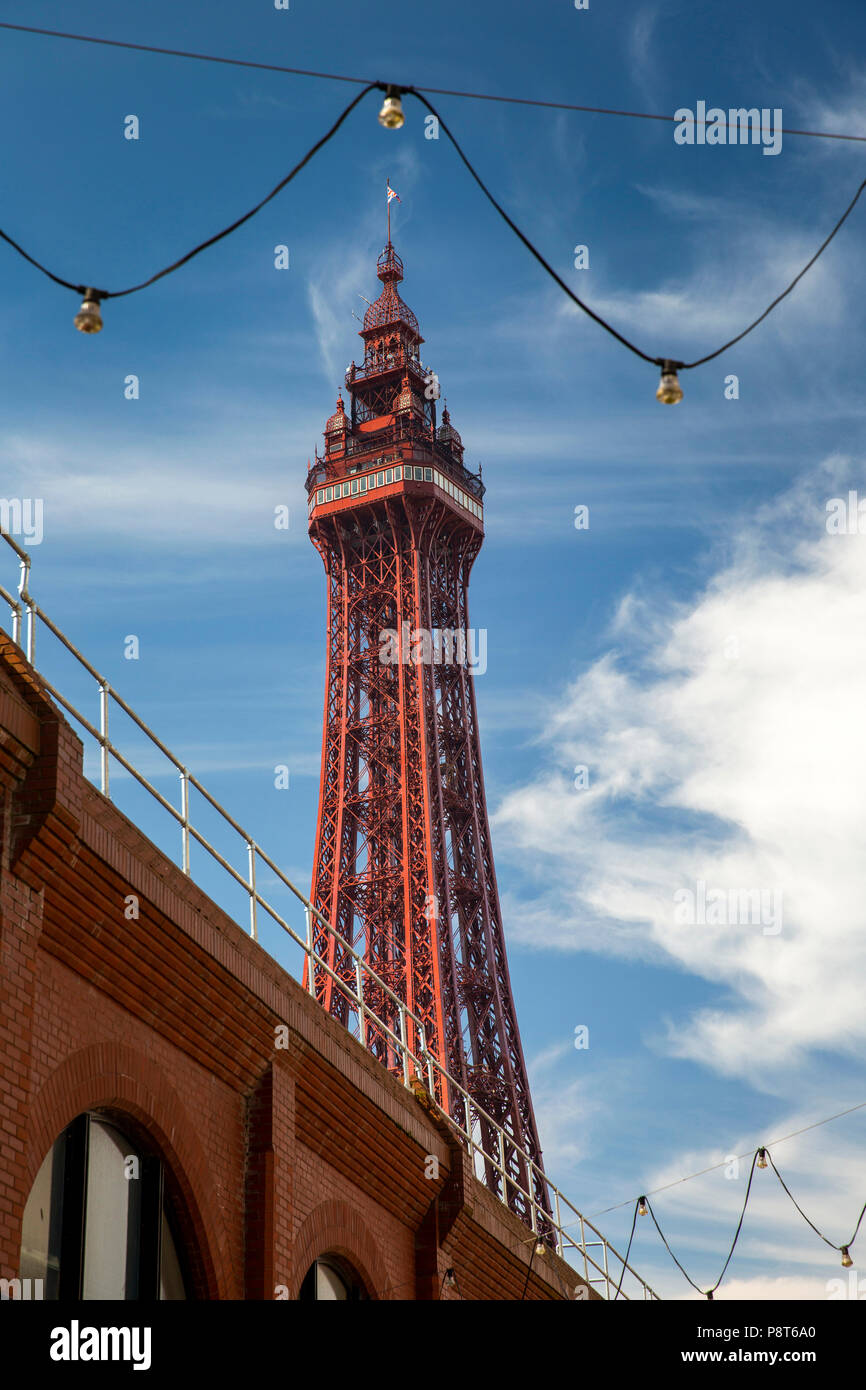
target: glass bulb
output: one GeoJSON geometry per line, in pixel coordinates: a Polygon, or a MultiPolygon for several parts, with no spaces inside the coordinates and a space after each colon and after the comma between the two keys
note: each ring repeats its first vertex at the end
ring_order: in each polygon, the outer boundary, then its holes
{"type": "Polygon", "coordinates": [[[398,129],[403,127],[405,119],[399,92],[395,89],[389,88],[378,116],[379,124],[388,129],[398,129]]]}
{"type": "Polygon", "coordinates": [[[842,1255],[842,1259],[841,1261],[842,1267],[849,1268],[853,1266],[853,1261],[851,1257],[847,1246],[843,1246],[841,1250],[842,1255]]]}
{"type": "Polygon", "coordinates": [[[544,1255],[546,1252],[546,1247],[543,1239],[539,1236],[536,1240],[534,1250],[534,1254],[539,1257],[544,1255]]]}
{"type": "Polygon", "coordinates": [[[638,1214],[643,1216],[648,1214],[648,1206],[645,1197],[641,1196],[638,1203],[638,1214]]]}
{"type": "Polygon", "coordinates": [[[93,290],[87,289],[81,307],[74,319],[74,324],[79,331],[90,334],[99,332],[103,327],[103,320],[100,312],[99,301],[93,290]]]}
{"type": "Polygon", "coordinates": [[[672,363],[667,361],[662,365],[661,378],[656,394],[657,400],[662,403],[673,404],[680,402],[683,397],[683,392],[678,380],[677,374],[672,363]]]}
{"type": "Polygon", "coordinates": [[[766,1169],[768,1165],[765,1148],[761,1147],[758,1152],[757,1167],[762,1169],[766,1169]]]}

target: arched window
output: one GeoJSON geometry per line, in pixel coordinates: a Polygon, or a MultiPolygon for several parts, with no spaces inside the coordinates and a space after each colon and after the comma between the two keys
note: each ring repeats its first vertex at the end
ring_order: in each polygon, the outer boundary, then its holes
{"type": "Polygon", "coordinates": [[[362,1281],[346,1260],[335,1256],[328,1255],[314,1261],[306,1274],[299,1293],[299,1301],[353,1301],[366,1300],[367,1294],[362,1281]]]}
{"type": "Polygon", "coordinates": [[[157,1155],[145,1152],[106,1116],[91,1113],[78,1116],[61,1134],[42,1163],[24,1209],[19,1278],[42,1281],[42,1298],[69,1301],[102,1299],[142,1301],[186,1299],[186,1286],[164,1191],[164,1165],[157,1155]]]}

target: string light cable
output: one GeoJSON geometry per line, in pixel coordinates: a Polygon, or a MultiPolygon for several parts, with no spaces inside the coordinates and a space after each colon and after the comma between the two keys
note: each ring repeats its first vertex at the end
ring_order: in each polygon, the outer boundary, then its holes
{"type": "Polygon", "coordinates": [[[406,92],[416,97],[438,121],[470,175],[498,213],[533,256],[573,303],[642,360],[661,367],[662,379],[657,396],[666,403],[675,403],[683,398],[676,379],[676,371],[701,366],[719,356],[751,333],[795,287],[821,255],[849,216],[866,186],[866,178],[861,182],[849,204],[818,249],[806,264],[783,291],[769,304],[767,308],[742,331],[713,351],[691,362],[650,356],[614,328],[575,294],[512,219],[492,194],[471,163],[447,124],[420,89],[406,88],[406,92]]]}
{"type": "Polygon", "coordinates": [[[619,1280],[613,1302],[617,1301],[620,1294],[625,1273],[626,1270],[636,1227],[637,1217],[642,1204],[645,1206],[644,1199],[641,1198],[636,1201],[633,1217],[632,1226],[619,1280]]]}
{"type": "MultiPolygon", "coordinates": [[[[866,1108],[866,1100],[853,1106],[805,1126],[787,1135],[779,1137],[771,1141],[773,1145],[777,1145],[857,1111],[866,1108]]],[[[695,1173],[686,1175],[649,1191],[645,1196],[656,1195],[673,1187],[715,1171],[728,1165],[732,1158],[727,1158],[719,1163],[710,1166],[695,1173]]],[[[634,1200],[643,1200],[643,1198],[630,1198],[591,1214],[593,1219],[632,1204],[634,1200]]],[[[753,1151],[749,1151],[730,1157],[738,1159],[750,1158],[753,1151]]],[[[575,1222],[568,1225],[579,1224],[575,1222]]]]}
{"type": "Polygon", "coordinates": [[[230,224],[145,280],[121,290],[110,291],[70,282],[47,268],[1,228],[0,238],[56,284],[83,294],[83,302],[75,320],[75,326],[85,333],[98,333],[103,326],[100,308],[101,301],[138,292],[177,270],[203,251],[231,234],[248,221],[290,183],[336,133],[351,113],[371,90],[383,90],[386,94],[379,116],[380,123],[388,129],[400,129],[404,124],[401,96],[406,94],[414,96],[438,121],[467,170],[490,203],[527,249],[570,300],[625,347],[644,361],[660,367],[662,376],[655,395],[662,403],[675,404],[684,396],[677,377],[678,370],[694,368],[716,358],[753,331],[792,290],[824,251],[852,211],[866,185],[864,179],[850,203],[817,251],[793,280],[752,323],[722,346],[692,362],[650,355],[633,343],[576,295],[499,203],[475,169],[447,124],[420,89],[370,81],[347,105],[329,129],[278,184],[253,207],[230,224]]]}
{"type": "MultiPolygon", "coordinates": [[[[82,294],[86,302],[98,304],[102,300],[121,297],[140,291],[175,271],[206,249],[228,236],[249,220],[290,183],[336,133],[353,110],[372,89],[385,85],[373,83],[367,86],[347,105],[324,135],[318,140],[275,187],[248,211],[220,231],[203,241],[179,258],[143,281],[121,290],[111,291],[73,283],[57,275],[31,255],[1,228],[0,237],[11,246],[27,261],[60,286],[82,294]]],[[[95,332],[103,325],[99,324],[83,328],[87,332],[95,332]]]]}
{"type": "MultiPolygon", "coordinates": [[[[231,57],[79,34],[32,26],[0,22],[0,29],[152,54],[273,72],[281,74],[360,85],[369,84],[370,79],[231,57]]],[[[443,95],[472,100],[654,121],[675,122],[677,117],[664,113],[651,113],[495,93],[484,93],[458,89],[446,89],[424,85],[421,89],[433,95],[443,95]]],[[[781,127],[782,134],[822,139],[831,139],[854,142],[866,142],[866,136],[852,134],[781,127]]],[[[695,124],[707,125],[708,119],[696,119],[695,124]]]]}
{"type": "Polygon", "coordinates": [[[842,1261],[843,1267],[850,1267],[853,1263],[848,1252],[855,1242],[866,1210],[866,1201],[862,1207],[852,1235],[848,1241],[843,1244],[836,1244],[823,1234],[805,1213],[796,1200],[779,1172],[768,1149],[764,1149],[763,1153],[787,1195],[799,1213],[815,1233],[831,1248],[842,1254],[842,1261]]]}
{"type": "Polygon", "coordinates": [[[702,1290],[691,1278],[673,1252],[659,1225],[650,1201],[644,1198],[646,1206],[665,1248],[691,1286],[698,1292],[703,1294],[711,1301],[715,1292],[721,1284],[734,1253],[741,1231],[751,1191],[755,1168],[761,1150],[759,1148],[753,1155],[744,1201],[739,1220],[730,1249],[721,1272],[714,1285],[709,1290],[702,1290]]]}
{"type": "MultiPolygon", "coordinates": [[[[672,1249],[661,1227],[648,1197],[644,1195],[636,1200],[631,1232],[625,1259],[627,1263],[633,1240],[638,1215],[649,1214],[666,1251],[692,1288],[711,1301],[716,1291],[722,1283],[739,1240],[752,1190],[755,1168],[766,1169],[769,1164],[796,1209],[815,1233],[831,1248],[842,1254],[842,1267],[849,1268],[854,1265],[849,1250],[854,1244],[866,1211],[866,1201],[861,1209],[853,1234],[845,1244],[837,1244],[824,1235],[805,1213],[782,1178],[766,1146],[760,1146],[753,1154],[742,1210],[727,1257],[717,1280],[709,1289],[704,1290],[693,1280],[672,1249]]],[[[625,1269],[625,1264],[617,1291],[618,1295],[625,1269]]]]}

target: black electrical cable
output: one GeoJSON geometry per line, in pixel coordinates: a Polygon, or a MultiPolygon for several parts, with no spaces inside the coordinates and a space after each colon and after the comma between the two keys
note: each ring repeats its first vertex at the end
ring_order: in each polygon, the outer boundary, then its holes
{"type": "Polygon", "coordinates": [[[753,1157],[742,1210],[731,1248],[722,1270],[716,1282],[708,1292],[708,1295],[713,1293],[719,1287],[726,1272],[735,1249],[741,1232],[750,1194],[758,1153],[757,1149],[753,1157]]]}
{"type": "MultiPolygon", "coordinates": [[[[866,1107],[866,1100],[854,1106],[806,1126],[785,1136],[781,1136],[773,1140],[773,1144],[779,1144],[855,1112],[866,1107]]],[[[647,1195],[653,1195],[712,1172],[727,1166],[730,1160],[726,1159],[721,1162],[694,1173],[684,1176],[650,1191],[647,1195]]],[[[627,1199],[623,1201],[591,1214],[592,1219],[628,1205],[635,1199],[627,1199]]],[[[748,1158],[751,1151],[734,1156],[738,1158],[748,1158]]],[[[571,1222],[561,1229],[566,1230],[579,1223],[571,1222]]]]}
{"type": "Polygon", "coordinates": [[[704,1292],[691,1278],[672,1251],[657,1221],[649,1199],[646,1199],[648,1209],[661,1239],[667,1251],[688,1282],[697,1292],[702,1293],[704,1292]]]}
{"type": "Polygon", "coordinates": [[[685,367],[694,367],[702,365],[718,356],[743,338],[767,317],[770,313],[793,289],[815,262],[836,234],[855,206],[866,184],[865,179],[859,186],[852,200],[827,237],[813,256],[789,285],[767,308],[757,319],[738,335],[713,352],[691,363],[681,364],[685,367]]]}
{"type": "Polygon", "coordinates": [[[847,1249],[854,1244],[866,1211],[866,1202],[862,1208],[852,1236],[844,1245],[836,1244],[827,1238],[810,1219],[799,1205],[776,1167],[769,1150],[765,1148],[765,1153],[782,1187],[799,1213],[816,1234],[831,1248],[837,1251],[841,1251],[847,1249]]]}
{"type": "MultiPolygon", "coordinates": [[[[282,190],[306,165],[325,144],[333,137],[352,111],[373,88],[384,88],[385,84],[371,83],[362,90],[345,108],[323,137],[319,139],[283,179],[251,209],[219,232],[197,245],[183,256],[142,282],[122,290],[112,291],[94,289],[90,292],[98,300],[122,297],[145,288],[179,268],[201,252],[230,234],[249,220],[282,190]]],[[[27,253],[20,245],[0,229],[0,236],[26,259],[56,283],[84,295],[90,287],[73,284],[57,276],[27,253]]]]}
{"type": "Polygon", "coordinates": [[[250,219],[292,180],[333,136],[364,97],[373,89],[415,96],[438,121],[464,165],[487,199],[532,255],[573,303],[640,359],[669,371],[692,368],[703,364],[718,356],[750,333],[795,286],[820,256],[855,206],[866,183],[862,182],[851,202],[821,246],[786,289],[741,333],[711,353],[691,363],[647,354],[617,330],[576,295],[506,212],[476,171],[447,124],[421,91],[414,88],[394,88],[383,82],[371,82],[348,104],[330,128],[279,183],[251,209],[219,232],[194,247],[183,256],[140,283],[119,291],[110,291],[70,282],[56,275],[33,257],[1,228],[0,237],[24,258],[57,284],[100,301],[125,296],[145,288],[178,269],[204,250],[231,234],[250,219]]]}
{"type": "MultiPolygon", "coordinates": [[[[190,51],[110,39],[3,22],[0,28],[26,33],[143,52],[320,79],[364,85],[368,79],[190,51]]],[[[438,95],[535,107],[667,122],[675,122],[677,118],[669,114],[637,112],[623,109],[598,107],[581,104],[426,86],[418,89],[438,95]]],[[[806,130],[781,127],[782,134],[866,143],[866,136],[806,130]]]]}
{"type": "Polygon", "coordinates": [[[820,256],[853,209],[866,185],[866,179],[861,183],[854,197],[823,243],[791,283],[768,307],[764,312],[739,334],[711,353],[690,363],[659,357],[650,356],[621,334],[577,296],[509,216],[495,198],[473,166],[443,119],[419,89],[405,88],[401,90],[416,97],[436,119],[445,132],[463,163],[476,183],[499,214],[535,258],[571,300],[584,312],[631,351],[644,360],[658,366],[677,370],[698,367],[718,356],[750,333],[795,286],[820,256]]]}
{"type": "Polygon", "coordinates": [[[524,1301],[525,1299],[530,1279],[537,1241],[534,1239],[530,1259],[527,1269],[526,1277],[520,1301],[524,1301]]]}
{"type": "Polygon", "coordinates": [[[624,1276],[628,1263],[629,1256],[633,1240],[639,1208],[639,1204],[640,1198],[635,1203],[632,1226],[620,1278],[613,1301],[617,1301],[620,1293],[624,1276]]]}
{"type": "MultiPolygon", "coordinates": [[[[474,180],[495,209],[524,245],[571,300],[584,312],[631,351],[648,363],[661,366],[666,359],[649,356],[616,330],[577,296],[509,216],[490,191],[473,166],[444,120],[420,90],[411,87],[401,89],[403,93],[411,94],[422,103],[435,118],[448,137],[461,160],[474,180]]],[[[676,363],[671,365],[680,366],[684,364],[676,363]]]]}
{"type": "Polygon", "coordinates": [[[98,45],[203,61],[321,79],[347,82],[357,85],[366,85],[367,79],[240,59],[104,38],[29,26],[0,22],[0,29],[5,29],[98,45]]]}
{"type": "Polygon", "coordinates": [[[450,1276],[460,1298],[464,1301],[462,1293],[457,1282],[456,1273],[452,1266],[445,1270],[440,1286],[439,1295],[439,1300],[441,1301],[443,1289],[450,1274],[450,1276]]]}
{"type": "Polygon", "coordinates": [[[727,1258],[720,1274],[715,1284],[708,1290],[702,1290],[690,1277],[671,1249],[658,1223],[650,1201],[646,1199],[647,1207],[658,1232],[667,1251],[691,1286],[698,1292],[708,1297],[715,1292],[720,1285],[730,1263],[740,1235],[750,1195],[757,1157],[760,1150],[756,1150],[752,1158],[752,1162],[743,1205],[736,1231],[727,1258]]]}

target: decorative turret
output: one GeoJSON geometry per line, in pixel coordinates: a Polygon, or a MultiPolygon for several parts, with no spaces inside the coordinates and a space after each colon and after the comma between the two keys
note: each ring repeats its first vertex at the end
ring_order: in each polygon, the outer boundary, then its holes
{"type": "Polygon", "coordinates": [[[463,448],[461,436],[451,424],[450,414],[446,404],[443,410],[442,422],[437,432],[437,439],[440,444],[449,449],[462,464],[463,448]]]}
{"type": "Polygon", "coordinates": [[[329,454],[344,449],[346,445],[346,437],[351,428],[351,422],[345,412],[345,407],[342,395],[338,394],[335,413],[328,419],[325,429],[326,450],[329,454]]]}
{"type": "Polygon", "coordinates": [[[395,396],[392,407],[395,414],[410,412],[423,420],[425,413],[424,402],[415,390],[413,390],[408,371],[404,371],[400,392],[395,396]]]}

